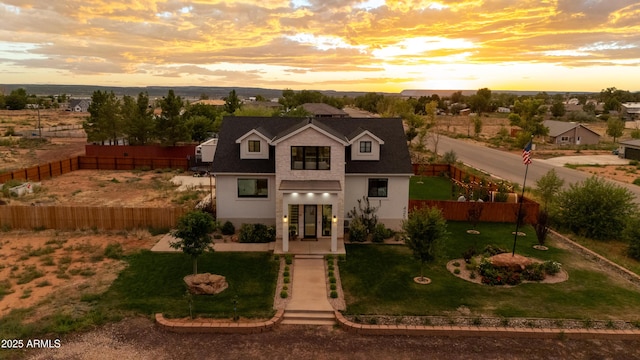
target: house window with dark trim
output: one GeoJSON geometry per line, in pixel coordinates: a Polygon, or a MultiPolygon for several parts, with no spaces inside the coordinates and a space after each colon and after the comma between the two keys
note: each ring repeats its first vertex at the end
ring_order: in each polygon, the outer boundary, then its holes
{"type": "Polygon", "coordinates": [[[368,197],[387,197],[388,189],[388,178],[369,178],[368,181],[368,197]]]}
{"type": "Polygon", "coordinates": [[[330,170],[330,158],[331,148],[327,146],[291,146],[291,170],[330,170]]]}
{"type": "Polygon", "coordinates": [[[238,197],[243,198],[264,198],[268,197],[268,179],[238,179],[237,182],[238,193],[238,197]]]}
{"type": "Polygon", "coordinates": [[[360,153],[371,153],[372,151],[372,142],[370,141],[360,141],[359,143],[360,149],[360,153]]]}
{"type": "Polygon", "coordinates": [[[260,152],[260,141],[258,140],[249,140],[248,143],[248,151],[251,152],[260,152]]]}

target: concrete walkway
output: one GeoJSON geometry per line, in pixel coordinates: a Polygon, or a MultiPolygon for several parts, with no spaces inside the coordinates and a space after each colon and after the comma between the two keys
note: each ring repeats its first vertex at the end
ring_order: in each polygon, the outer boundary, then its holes
{"type": "Polygon", "coordinates": [[[294,260],[293,265],[292,298],[285,308],[285,312],[292,310],[327,311],[333,311],[333,307],[329,303],[327,299],[328,295],[327,293],[325,271],[323,258],[301,258],[297,256],[294,260]]]}

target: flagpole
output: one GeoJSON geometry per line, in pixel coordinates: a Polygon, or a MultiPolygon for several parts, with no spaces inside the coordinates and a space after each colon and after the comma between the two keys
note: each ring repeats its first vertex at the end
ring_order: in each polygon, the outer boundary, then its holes
{"type": "Polygon", "coordinates": [[[524,196],[526,181],[528,170],[528,165],[529,167],[528,163],[526,166],[524,179],[523,183],[522,194],[519,200],[519,206],[516,221],[516,227],[515,231],[513,248],[512,252],[512,256],[516,255],[515,254],[515,251],[518,233],[519,229],[520,219],[522,209],[522,205],[524,196]]]}
{"type": "Polygon", "coordinates": [[[528,144],[526,145],[522,155],[523,159],[523,163],[526,165],[524,179],[523,181],[522,194],[519,200],[519,204],[517,216],[516,221],[516,227],[514,235],[514,242],[512,252],[512,257],[515,256],[515,251],[516,245],[519,229],[522,207],[523,201],[529,164],[531,163],[531,157],[530,159],[533,138],[533,134],[528,144]]]}

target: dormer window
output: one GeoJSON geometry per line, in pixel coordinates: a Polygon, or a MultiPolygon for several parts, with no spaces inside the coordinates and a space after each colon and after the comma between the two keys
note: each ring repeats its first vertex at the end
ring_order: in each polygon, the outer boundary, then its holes
{"type": "Polygon", "coordinates": [[[259,153],[260,151],[260,141],[258,140],[249,140],[248,143],[248,152],[253,153],[259,153]]]}
{"type": "Polygon", "coordinates": [[[372,151],[372,141],[360,141],[359,143],[360,149],[360,153],[371,153],[372,151]]]}

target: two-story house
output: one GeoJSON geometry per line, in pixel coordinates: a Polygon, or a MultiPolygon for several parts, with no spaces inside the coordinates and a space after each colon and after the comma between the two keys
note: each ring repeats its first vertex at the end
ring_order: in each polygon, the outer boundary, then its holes
{"type": "Polygon", "coordinates": [[[411,162],[401,118],[290,118],[228,117],[223,120],[212,168],[216,181],[216,200],[217,216],[220,221],[231,221],[237,227],[244,223],[261,223],[276,226],[276,237],[282,240],[282,252],[288,252],[290,237],[315,239],[331,238],[331,252],[336,252],[338,239],[343,239],[345,221],[350,210],[358,205],[358,200],[368,196],[372,205],[379,208],[377,214],[380,222],[393,229],[400,229],[402,221],[407,217],[409,179],[412,174],[411,162]]]}

